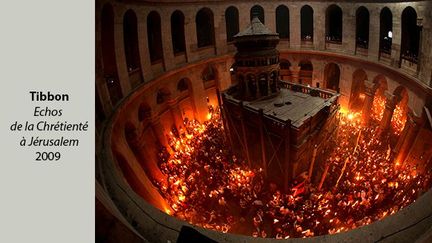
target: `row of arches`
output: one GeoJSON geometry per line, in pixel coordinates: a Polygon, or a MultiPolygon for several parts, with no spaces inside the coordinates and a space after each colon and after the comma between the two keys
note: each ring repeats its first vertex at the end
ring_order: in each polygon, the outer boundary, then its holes
{"type": "MultiPolygon", "coordinates": [[[[101,42],[103,73],[111,98],[112,103],[116,104],[122,97],[118,72],[114,31],[114,10],[110,4],[105,4],[102,10],[101,23],[101,42]]],[[[127,69],[130,79],[134,78],[135,82],[131,82],[133,87],[144,81],[143,73],[141,69],[143,65],[140,52],[139,42],[138,19],[136,13],[131,8],[123,14],[123,42],[127,69]]],[[[402,13],[402,38],[400,56],[400,60],[404,59],[417,63],[419,49],[420,35],[420,30],[417,24],[417,12],[411,7],[406,7],[402,13]]],[[[164,65],[164,60],[161,21],[161,15],[156,11],[151,11],[146,18],[149,58],[152,65],[157,64],[164,65]]],[[[197,46],[199,48],[214,46],[215,42],[214,15],[212,10],[208,8],[202,8],[197,12],[195,19],[197,46]]],[[[325,25],[326,42],[341,43],[343,36],[343,19],[342,8],[335,4],[331,4],[326,10],[325,25]]],[[[176,10],[170,15],[171,42],[174,55],[180,55],[186,53],[185,26],[185,16],[182,11],[176,10]]],[[[380,53],[391,53],[392,47],[393,16],[390,8],[384,7],[380,13],[380,26],[379,41],[380,53]]],[[[356,10],[356,47],[368,49],[369,41],[370,16],[369,11],[366,7],[362,6],[356,10]]],[[[305,5],[300,8],[301,39],[305,41],[313,41],[314,31],[314,10],[310,5],[305,5]]],[[[282,39],[290,39],[290,18],[289,7],[280,4],[276,9],[276,30],[282,39]]],[[[228,42],[232,41],[235,34],[239,32],[239,10],[234,6],[230,6],[225,11],[226,38],[228,42]]],[[[265,9],[259,5],[255,5],[250,10],[250,16],[258,16],[263,23],[265,22],[265,9]]]]}

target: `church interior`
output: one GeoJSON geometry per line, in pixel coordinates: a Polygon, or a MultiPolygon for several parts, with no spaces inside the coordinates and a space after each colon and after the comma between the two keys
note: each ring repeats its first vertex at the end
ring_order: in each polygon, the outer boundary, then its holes
{"type": "Polygon", "coordinates": [[[158,0],[96,0],[95,9],[96,165],[96,242],[300,242],[432,242],[432,30],[432,1],[338,1],[158,0]]]}

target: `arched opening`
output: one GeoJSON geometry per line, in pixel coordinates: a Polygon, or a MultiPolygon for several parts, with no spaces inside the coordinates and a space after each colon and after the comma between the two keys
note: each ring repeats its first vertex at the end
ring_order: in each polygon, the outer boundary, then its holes
{"type": "Polygon", "coordinates": [[[286,81],[291,81],[292,77],[292,74],[290,70],[291,64],[288,60],[284,59],[283,59],[281,60],[280,61],[280,79],[286,81]]]}
{"type": "Polygon", "coordinates": [[[250,11],[250,19],[251,21],[253,17],[257,16],[260,21],[264,24],[265,24],[265,21],[264,10],[260,5],[256,5],[252,7],[250,11]]]}
{"type": "Polygon", "coordinates": [[[203,9],[199,10],[196,16],[196,26],[197,40],[197,44],[198,48],[210,46],[214,45],[214,26],[213,13],[210,9],[206,8],[201,8],[203,9]]]}
{"type": "Polygon", "coordinates": [[[401,52],[401,61],[405,60],[412,63],[417,63],[418,61],[419,46],[420,36],[420,29],[417,25],[417,14],[413,7],[406,7],[402,13],[402,29],[401,52]]]}
{"type": "Polygon", "coordinates": [[[279,33],[279,37],[282,39],[289,39],[289,35],[290,31],[289,26],[289,10],[286,6],[282,5],[281,5],[276,8],[276,32],[279,33]]]}
{"type": "Polygon", "coordinates": [[[381,121],[384,112],[386,100],[385,92],[387,91],[388,87],[386,78],[383,75],[379,75],[375,77],[373,81],[375,90],[374,97],[371,114],[371,118],[377,122],[381,121]]]}
{"type": "Polygon", "coordinates": [[[370,20],[368,8],[362,6],[357,9],[356,14],[356,47],[366,49],[368,48],[369,36],[369,18],[370,20]]]}
{"type": "Polygon", "coordinates": [[[299,64],[300,69],[299,74],[299,83],[311,86],[312,84],[313,67],[311,62],[307,60],[302,60],[299,64]]]}
{"type": "Polygon", "coordinates": [[[251,97],[251,98],[255,98],[257,94],[257,86],[255,78],[256,77],[252,74],[248,74],[247,77],[247,82],[249,93],[251,97]]]}
{"type": "Polygon", "coordinates": [[[173,51],[175,55],[181,54],[185,52],[185,44],[184,23],[184,15],[181,11],[177,10],[172,13],[171,18],[171,35],[172,39],[173,51]]]}
{"type": "Polygon", "coordinates": [[[326,11],[326,41],[328,42],[339,43],[339,45],[342,41],[342,11],[340,7],[336,5],[333,4],[328,7],[326,11]]]}
{"type": "Polygon", "coordinates": [[[115,50],[114,41],[114,14],[112,6],[107,4],[102,8],[101,31],[101,41],[102,51],[103,67],[104,77],[109,93],[112,105],[115,106],[122,97],[123,97],[117,71],[115,50]]]}
{"type": "Polygon", "coordinates": [[[184,78],[180,80],[177,85],[177,90],[181,92],[188,91],[189,87],[187,80],[184,78]]]}
{"type": "Polygon", "coordinates": [[[150,56],[151,63],[154,64],[162,62],[163,58],[162,40],[161,35],[161,21],[160,14],[155,11],[151,11],[147,17],[147,26],[148,44],[150,56]]]}
{"type": "Polygon", "coordinates": [[[367,80],[367,75],[365,71],[361,69],[357,69],[353,74],[352,79],[351,92],[349,104],[349,108],[350,110],[355,112],[360,111],[362,110],[365,98],[365,80],[367,80]]]}
{"type": "Polygon", "coordinates": [[[393,22],[392,17],[392,13],[389,8],[385,7],[381,10],[380,15],[380,56],[383,54],[388,54],[388,58],[391,53],[392,43],[393,32],[392,25],[393,22]]]}
{"type": "Polygon", "coordinates": [[[396,102],[396,106],[393,113],[391,121],[391,125],[394,133],[398,136],[402,131],[404,129],[407,118],[408,105],[409,95],[408,97],[408,92],[406,88],[402,86],[398,86],[393,93],[394,96],[395,94],[396,102]]]}
{"type": "Polygon", "coordinates": [[[239,31],[239,13],[237,8],[233,6],[231,6],[227,8],[225,12],[226,31],[227,37],[227,42],[232,42],[234,39],[234,35],[236,35],[239,31]]]}
{"type": "Polygon", "coordinates": [[[260,96],[267,96],[268,94],[268,78],[267,74],[263,73],[259,75],[258,82],[260,94],[260,96]]]}
{"type": "Polygon", "coordinates": [[[124,47],[126,59],[127,67],[129,74],[129,79],[133,88],[137,86],[144,81],[142,75],[140,71],[141,67],[140,62],[140,57],[138,41],[137,18],[135,12],[132,10],[128,10],[125,14],[123,20],[124,47]]]}
{"type": "Polygon", "coordinates": [[[162,88],[158,90],[156,94],[156,103],[158,104],[162,104],[169,100],[171,96],[171,92],[166,88],[162,88]]]}
{"type": "Polygon", "coordinates": [[[325,88],[337,91],[338,93],[340,89],[340,87],[339,89],[340,75],[340,69],[338,65],[334,63],[328,63],[325,67],[324,72],[324,76],[325,88]]]}
{"type": "Polygon", "coordinates": [[[141,103],[138,110],[138,118],[139,122],[143,122],[151,117],[151,108],[148,104],[144,102],[145,103],[141,103]]]}
{"type": "Polygon", "coordinates": [[[202,75],[202,80],[206,89],[212,87],[216,85],[216,72],[215,68],[210,65],[209,65],[203,70],[202,75]]]}
{"type": "Polygon", "coordinates": [[[313,41],[313,8],[308,5],[304,5],[301,9],[301,37],[302,41],[313,41]]]}
{"type": "Polygon", "coordinates": [[[278,76],[277,71],[272,71],[270,74],[270,85],[271,93],[273,93],[277,92],[278,78],[278,76]]]}

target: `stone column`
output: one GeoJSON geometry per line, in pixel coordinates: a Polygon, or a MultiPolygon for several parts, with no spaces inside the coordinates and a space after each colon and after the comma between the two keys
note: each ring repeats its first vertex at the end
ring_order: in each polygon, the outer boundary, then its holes
{"type": "Polygon", "coordinates": [[[195,18],[195,14],[193,13],[188,13],[187,16],[185,12],[185,45],[187,62],[191,62],[197,60],[198,58],[196,54],[194,53],[197,47],[197,38],[196,31],[195,18]]]}
{"type": "Polygon", "coordinates": [[[365,81],[365,98],[362,110],[362,124],[366,126],[367,125],[369,124],[371,111],[373,103],[375,91],[376,91],[376,86],[373,82],[366,80],[365,81]]]}
{"type": "Polygon", "coordinates": [[[224,12],[219,12],[219,10],[215,10],[214,17],[214,21],[215,41],[215,49],[216,47],[215,54],[218,55],[222,55],[226,53],[228,49],[227,45],[226,36],[226,30],[225,17],[224,12]]]}
{"type": "Polygon", "coordinates": [[[351,7],[351,5],[348,6],[350,7],[345,7],[342,9],[343,13],[342,20],[342,46],[340,51],[344,52],[348,54],[353,54],[355,53],[356,45],[356,26],[355,9],[351,7]]]}
{"type": "Polygon", "coordinates": [[[151,69],[151,62],[149,52],[148,44],[147,29],[147,25],[146,18],[148,13],[143,11],[139,11],[138,13],[137,11],[137,21],[138,41],[139,51],[140,57],[141,71],[145,81],[152,80],[153,76],[151,69]]]}
{"type": "Polygon", "coordinates": [[[114,30],[114,41],[116,61],[118,75],[121,88],[121,89],[123,96],[127,96],[129,93],[131,89],[131,85],[129,80],[129,76],[127,68],[125,53],[124,48],[123,24],[123,19],[120,15],[115,17],[114,30]]]}
{"type": "Polygon", "coordinates": [[[299,77],[300,67],[298,66],[293,66],[291,67],[292,81],[294,83],[299,83],[299,77]]]}
{"type": "Polygon", "coordinates": [[[410,150],[421,127],[421,119],[415,116],[413,113],[409,112],[408,115],[408,119],[407,119],[403,133],[404,136],[400,136],[396,148],[395,146],[395,151],[397,154],[397,156],[395,160],[396,165],[402,165],[404,162],[410,150]]]}
{"type": "Polygon", "coordinates": [[[392,94],[386,91],[385,93],[386,99],[385,109],[381,120],[379,129],[381,134],[382,133],[387,132],[390,127],[391,121],[395,107],[396,107],[396,97],[392,94]]]}
{"type": "Polygon", "coordinates": [[[368,59],[372,61],[378,61],[379,51],[379,45],[380,27],[379,22],[380,24],[380,12],[376,9],[374,9],[370,11],[369,31],[368,52],[368,59]]]}
{"type": "Polygon", "coordinates": [[[423,25],[421,33],[421,40],[419,50],[419,60],[418,64],[419,76],[420,80],[424,82],[428,85],[430,86],[430,82],[432,79],[431,74],[432,76],[432,69],[431,71],[432,61],[432,23],[429,22],[432,20],[423,20],[422,23],[423,25]]]}
{"type": "Polygon", "coordinates": [[[401,10],[391,9],[393,14],[393,19],[392,38],[391,59],[391,65],[394,67],[399,68],[400,64],[401,44],[402,33],[401,28],[401,10]]]}
{"type": "Polygon", "coordinates": [[[155,115],[150,118],[151,126],[152,129],[158,140],[161,145],[166,147],[168,150],[170,149],[168,140],[166,136],[165,135],[165,130],[161,124],[159,116],[158,116],[155,115]]]}
{"type": "Polygon", "coordinates": [[[314,20],[313,29],[313,40],[314,48],[318,50],[325,50],[325,8],[321,6],[316,6],[312,5],[314,10],[314,16],[313,22],[314,20]]]}
{"type": "Polygon", "coordinates": [[[178,132],[180,133],[181,129],[182,131],[184,127],[183,124],[183,117],[178,103],[176,99],[170,99],[172,100],[168,100],[167,103],[169,106],[170,111],[172,116],[174,120],[175,126],[178,132]]]}
{"type": "Polygon", "coordinates": [[[300,10],[297,5],[291,7],[289,12],[290,34],[289,38],[290,42],[290,48],[295,49],[299,49],[301,45],[301,29],[300,31],[301,25],[301,21],[300,10]]]}
{"type": "Polygon", "coordinates": [[[172,44],[171,30],[171,26],[170,17],[165,17],[167,18],[161,18],[161,34],[162,42],[163,56],[164,62],[163,60],[165,71],[170,70],[174,68],[175,66],[174,60],[174,56],[172,44]]]}

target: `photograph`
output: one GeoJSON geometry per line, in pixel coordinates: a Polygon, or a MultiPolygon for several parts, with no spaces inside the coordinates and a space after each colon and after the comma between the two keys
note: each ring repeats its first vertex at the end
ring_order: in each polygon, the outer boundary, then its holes
{"type": "Polygon", "coordinates": [[[95,0],[95,27],[95,243],[196,243],[347,242],[400,242],[427,243],[432,241],[432,1],[369,0],[303,1],[260,0],[95,0]]]}

